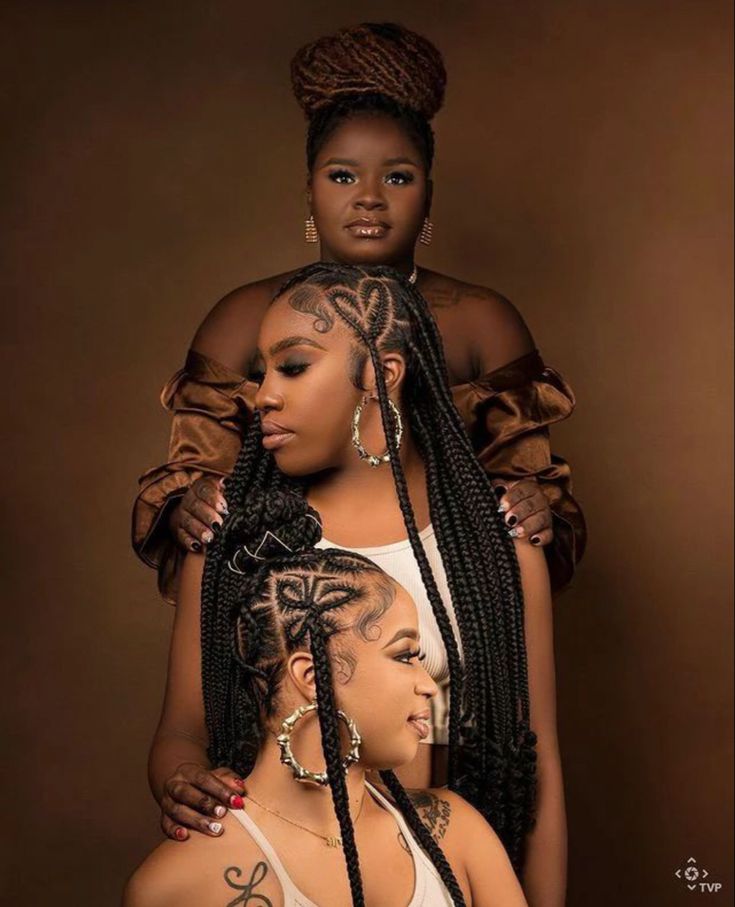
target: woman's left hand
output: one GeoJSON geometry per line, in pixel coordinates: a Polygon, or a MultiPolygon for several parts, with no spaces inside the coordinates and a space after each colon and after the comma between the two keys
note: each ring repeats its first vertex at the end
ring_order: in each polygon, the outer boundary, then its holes
{"type": "Polygon", "coordinates": [[[499,500],[499,505],[504,511],[504,519],[512,537],[528,539],[533,545],[544,546],[553,540],[552,515],[547,500],[535,478],[525,478],[520,480],[492,479],[491,483],[499,500]]]}

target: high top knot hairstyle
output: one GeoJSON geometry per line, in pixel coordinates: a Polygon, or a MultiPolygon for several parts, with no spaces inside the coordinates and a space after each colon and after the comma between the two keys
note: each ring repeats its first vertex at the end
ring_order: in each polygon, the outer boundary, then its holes
{"type": "Polygon", "coordinates": [[[294,93],[307,118],[345,98],[362,95],[379,94],[415,111],[427,120],[431,120],[442,106],[447,78],[442,56],[434,45],[424,37],[399,25],[391,23],[364,23],[343,29],[333,35],[321,37],[300,49],[291,61],[291,76],[294,93]]]}
{"type": "MultiPolygon", "coordinates": [[[[327,333],[338,320],[351,329],[354,340],[346,378],[358,387],[367,356],[372,361],[395,487],[406,530],[447,655],[450,681],[449,738],[449,785],[483,813],[502,840],[518,874],[522,869],[525,837],[534,823],[536,739],[531,729],[522,585],[513,541],[508,535],[488,478],[478,460],[452,398],[440,334],[426,301],[401,273],[384,266],[351,266],[320,262],[298,271],[277,293],[297,310],[313,316],[315,329],[327,333]],[[420,537],[396,443],[380,354],[388,350],[401,352],[407,363],[400,405],[426,469],[430,513],[460,633],[458,642],[420,537]]],[[[263,492],[290,491],[304,498],[308,479],[288,477],[279,470],[272,454],[263,448],[260,418],[257,411],[236,464],[224,487],[230,513],[208,550],[202,590],[202,679],[213,763],[230,765],[231,751],[222,746],[218,728],[233,681],[226,671],[231,647],[230,617],[243,579],[227,565],[233,555],[232,536],[247,518],[251,527],[266,527],[263,492]]],[[[303,506],[298,518],[307,533],[316,531],[303,506]]]]}
{"type": "MultiPolygon", "coordinates": [[[[364,907],[364,894],[342,760],[332,664],[340,664],[341,683],[348,682],[355,665],[349,646],[349,631],[367,640],[375,638],[372,630],[395,601],[395,584],[376,564],[355,552],[311,547],[322,535],[316,513],[301,495],[288,490],[257,491],[233,511],[221,551],[231,554],[224,571],[236,578],[217,616],[231,645],[216,651],[221,682],[216,692],[210,683],[204,683],[206,717],[212,758],[246,775],[251,771],[266,729],[266,721],[275,715],[289,655],[302,648],[312,652],[321,740],[334,809],[339,824],[353,904],[364,907]],[[237,558],[237,551],[245,551],[245,558],[237,558]]],[[[431,859],[457,906],[464,907],[462,892],[443,854],[427,831],[394,773],[386,770],[380,774],[413,831],[431,859]]],[[[213,670],[211,636],[203,636],[203,661],[206,678],[213,670]]],[[[203,601],[202,616],[203,632],[213,614],[203,601]]]]}
{"type": "Polygon", "coordinates": [[[363,23],[320,38],[300,49],[291,61],[291,77],[294,94],[309,122],[307,137],[307,166],[311,172],[319,150],[336,128],[346,119],[360,113],[387,115],[400,122],[419,150],[428,172],[432,167],[434,152],[434,138],[430,123],[443,104],[447,76],[441,54],[433,44],[418,34],[394,23],[363,23]]]}

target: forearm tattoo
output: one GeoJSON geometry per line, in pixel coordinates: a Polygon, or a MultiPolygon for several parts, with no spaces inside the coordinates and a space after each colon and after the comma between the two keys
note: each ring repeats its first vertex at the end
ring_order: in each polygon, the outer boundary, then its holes
{"type": "Polygon", "coordinates": [[[236,907],[236,905],[259,905],[259,907],[273,907],[272,901],[264,895],[256,893],[255,889],[266,877],[268,870],[267,864],[261,861],[257,863],[252,872],[249,882],[241,884],[237,881],[242,875],[242,871],[239,867],[233,866],[227,868],[224,873],[224,879],[229,887],[241,892],[236,898],[228,902],[226,907],[236,907]]]}
{"type": "Polygon", "coordinates": [[[441,799],[435,795],[424,791],[407,791],[410,798],[421,820],[437,842],[444,837],[449,823],[451,812],[451,807],[448,801],[441,799]]]}

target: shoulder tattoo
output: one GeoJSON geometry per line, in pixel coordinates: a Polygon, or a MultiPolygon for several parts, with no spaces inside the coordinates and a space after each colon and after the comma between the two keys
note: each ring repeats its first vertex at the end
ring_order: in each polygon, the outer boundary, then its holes
{"type": "Polygon", "coordinates": [[[407,791],[408,795],[416,810],[421,820],[437,842],[444,837],[450,820],[451,808],[449,802],[440,798],[434,794],[424,791],[407,791]]]}
{"type": "Polygon", "coordinates": [[[454,307],[460,303],[462,299],[462,292],[457,288],[452,288],[448,289],[442,288],[438,288],[427,291],[426,298],[429,303],[430,308],[434,308],[441,309],[454,307]]]}
{"type": "Polygon", "coordinates": [[[254,907],[273,907],[272,901],[264,895],[258,894],[255,890],[265,878],[269,869],[265,862],[261,861],[254,866],[250,879],[247,883],[240,883],[240,878],[243,874],[241,869],[236,866],[229,866],[224,873],[224,879],[229,887],[240,892],[236,898],[228,902],[226,907],[234,907],[238,905],[254,907]]]}

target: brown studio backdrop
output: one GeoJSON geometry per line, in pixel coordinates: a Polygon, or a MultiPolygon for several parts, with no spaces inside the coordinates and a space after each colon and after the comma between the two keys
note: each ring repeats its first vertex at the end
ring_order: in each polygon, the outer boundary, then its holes
{"type": "Polygon", "coordinates": [[[394,19],[426,33],[444,51],[450,77],[446,109],[439,115],[434,244],[420,262],[498,288],[521,308],[547,361],[564,372],[578,394],[578,412],[554,433],[554,448],[570,459],[592,536],[576,581],[556,605],[559,713],[570,822],[570,906],[677,905],[692,897],[673,872],[692,856],[732,893],[730,494],[731,4],[716,2],[355,3],[325,2],[259,8],[243,3],[28,2],[3,4],[4,174],[10,203],[3,210],[5,422],[6,653],[2,661],[6,725],[3,903],[114,905],[125,875],[157,840],[157,812],[145,786],[145,756],[160,705],[172,611],[156,599],[153,576],[130,553],[127,524],[137,474],[163,458],[168,421],[157,405],[158,388],[181,361],[195,327],[212,302],[237,284],[308,261],[311,250],[303,244],[303,123],[288,90],[287,65],[291,53],[308,39],[352,21],[394,19]]]}

